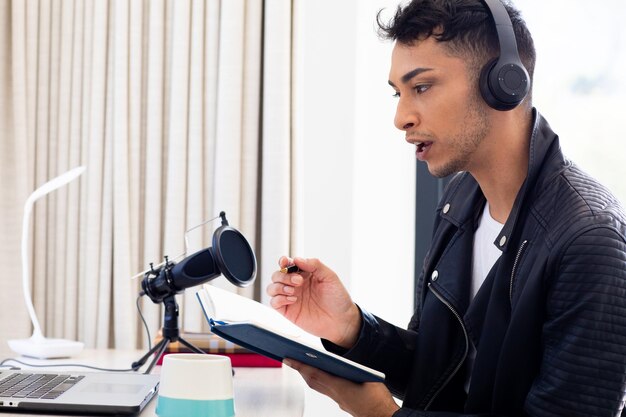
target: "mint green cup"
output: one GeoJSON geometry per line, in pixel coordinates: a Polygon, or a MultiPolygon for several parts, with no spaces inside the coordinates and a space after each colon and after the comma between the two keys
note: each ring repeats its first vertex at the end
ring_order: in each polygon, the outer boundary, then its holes
{"type": "Polygon", "coordinates": [[[161,373],[156,413],[160,417],[235,417],[232,371],[230,359],[226,356],[185,353],[169,354],[164,357],[161,373]]]}

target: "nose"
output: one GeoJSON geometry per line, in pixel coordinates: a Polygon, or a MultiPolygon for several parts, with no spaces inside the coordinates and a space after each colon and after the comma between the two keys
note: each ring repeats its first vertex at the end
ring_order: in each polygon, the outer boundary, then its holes
{"type": "Polygon", "coordinates": [[[402,97],[400,97],[397,105],[396,112],[394,120],[394,124],[397,129],[404,131],[406,131],[414,127],[419,124],[419,117],[417,112],[413,105],[412,107],[409,100],[402,97]]]}

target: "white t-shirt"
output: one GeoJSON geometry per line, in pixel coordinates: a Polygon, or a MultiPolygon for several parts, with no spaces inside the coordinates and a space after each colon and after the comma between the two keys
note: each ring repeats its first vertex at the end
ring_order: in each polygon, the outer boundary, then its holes
{"type": "Polygon", "coordinates": [[[473,248],[471,299],[473,299],[493,266],[502,253],[493,243],[501,231],[504,225],[498,222],[492,218],[489,212],[489,203],[487,202],[479,221],[478,227],[475,233],[473,248]]]}
{"type": "MultiPolygon", "coordinates": [[[[489,212],[489,203],[487,202],[480,218],[477,230],[475,231],[473,249],[471,296],[472,301],[491,269],[502,253],[493,243],[501,231],[504,225],[498,222],[492,218],[489,212]]],[[[476,351],[470,340],[470,350],[467,358],[468,374],[465,384],[465,392],[469,391],[470,378],[476,355],[476,351]]]]}

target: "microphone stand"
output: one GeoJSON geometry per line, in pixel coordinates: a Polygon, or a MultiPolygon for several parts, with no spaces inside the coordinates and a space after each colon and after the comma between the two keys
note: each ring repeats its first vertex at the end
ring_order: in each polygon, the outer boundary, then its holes
{"type": "Polygon", "coordinates": [[[202,350],[190,343],[180,336],[178,321],[179,311],[179,307],[174,294],[164,297],[163,302],[165,308],[164,315],[164,324],[162,330],[163,338],[142,357],[131,365],[132,369],[138,369],[143,366],[151,355],[156,352],[156,353],[148,368],[144,373],[149,374],[159,359],[160,359],[170,343],[178,341],[191,350],[196,353],[205,354],[202,350]]]}
{"type": "Polygon", "coordinates": [[[156,353],[146,373],[149,373],[165,351],[170,343],[178,341],[193,352],[203,354],[206,353],[180,337],[178,322],[179,309],[175,299],[175,294],[180,293],[186,288],[204,283],[216,277],[221,273],[232,283],[242,287],[250,284],[256,276],[256,259],[250,246],[241,233],[228,225],[225,212],[221,211],[220,216],[222,224],[213,234],[213,248],[207,248],[189,256],[177,264],[171,263],[166,255],[164,262],[155,269],[151,263],[149,270],[145,272],[140,295],[146,295],[155,303],[163,303],[165,307],[164,316],[163,339],[147,352],[142,358],[131,365],[135,371],[143,365],[151,354],[156,353]],[[224,240],[224,248],[230,255],[226,258],[232,260],[234,256],[243,259],[246,271],[242,275],[241,270],[235,277],[228,267],[224,258],[222,244],[224,240]]]}

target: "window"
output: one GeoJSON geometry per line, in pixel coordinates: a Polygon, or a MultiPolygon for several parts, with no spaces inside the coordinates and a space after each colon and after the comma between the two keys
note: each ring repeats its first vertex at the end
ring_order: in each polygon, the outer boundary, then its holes
{"type": "Polygon", "coordinates": [[[518,0],[514,3],[521,11],[534,38],[537,51],[537,61],[533,94],[534,105],[544,115],[560,138],[561,145],[567,157],[611,189],[624,205],[626,199],[626,145],[626,119],[623,102],[626,98],[626,34],[623,27],[626,16],[626,2],[615,0],[589,3],[581,0],[539,2],[532,0],[518,0]]]}

